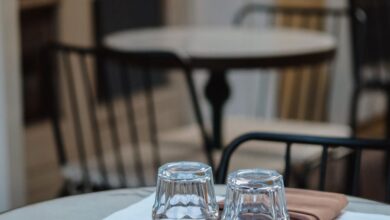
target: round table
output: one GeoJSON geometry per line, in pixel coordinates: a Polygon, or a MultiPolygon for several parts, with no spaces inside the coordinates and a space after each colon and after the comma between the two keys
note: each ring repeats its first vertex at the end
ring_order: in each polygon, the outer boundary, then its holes
{"type": "MultiPolygon", "coordinates": [[[[139,201],[154,192],[155,188],[139,188],[135,189],[114,190],[68,197],[49,201],[28,206],[10,211],[0,215],[1,220],[39,219],[41,220],[50,219],[63,220],[67,219],[78,220],[85,220],[102,219],[119,210],[123,209],[132,204],[139,201]]],[[[385,204],[359,198],[352,197],[348,197],[349,203],[346,210],[366,213],[390,215],[390,206],[385,204]]],[[[216,195],[224,195],[225,191],[225,186],[216,186],[216,195]]]]}
{"type": "Polygon", "coordinates": [[[230,95],[230,89],[226,77],[227,70],[238,68],[242,69],[293,66],[321,62],[331,59],[335,52],[336,44],[333,37],[325,33],[284,28],[259,30],[246,28],[232,27],[164,27],[157,28],[123,31],[108,35],[103,42],[106,47],[127,52],[138,52],[159,51],[173,53],[186,62],[191,69],[202,68],[207,69],[211,73],[205,89],[205,94],[212,107],[213,121],[213,147],[221,148],[222,133],[221,129],[223,108],[230,95]]]}

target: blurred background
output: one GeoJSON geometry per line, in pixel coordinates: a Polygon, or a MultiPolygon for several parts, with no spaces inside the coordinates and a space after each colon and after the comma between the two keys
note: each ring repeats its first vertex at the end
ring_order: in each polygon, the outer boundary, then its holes
{"type": "MultiPolygon", "coordinates": [[[[45,71],[48,65],[43,54],[44,49],[49,43],[58,42],[79,47],[104,47],[105,37],[119,31],[155,27],[230,27],[239,25],[254,29],[289,28],[316,31],[332,36],[336,43],[336,52],[333,59],[320,63],[295,66],[228,70],[227,79],[230,89],[230,97],[224,109],[222,146],[240,134],[254,130],[338,136],[353,136],[382,139],[386,138],[387,66],[387,47],[384,43],[389,29],[374,27],[364,33],[377,33],[360,39],[352,27],[351,15],[359,17],[371,25],[381,22],[386,26],[390,19],[382,14],[378,18],[365,20],[370,15],[379,13],[372,11],[349,12],[350,2],[337,0],[222,0],[205,1],[187,0],[166,0],[162,1],[144,0],[109,0],[105,1],[83,0],[8,0],[0,2],[0,211],[31,203],[52,199],[60,196],[64,189],[64,182],[81,175],[70,168],[65,168],[58,153],[58,143],[52,127],[53,103],[51,95],[54,80],[45,71]],[[357,86],[356,74],[362,74],[370,80],[380,75],[375,88],[362,92],[357,105],[351,105],[357,86]],[[272,8],[302,8],[321,12],[307,17],[301,13],[284,14],[283,10],[272,13],[272,8]],[[260,4],[268,9],[245,16],[238,13],[249,4],[260,4]],[[368,56],[355,58],[356,51],[368,56]],[[352,109],[358,109],[356,115],[352,109]],[[322,13],[328,10],[332,13],[322,13]]],[[[183,76],[176,73],[182,70],[155,70],[165,74],[156,74],[150,85],[154,91],[154,104],[157,114],[158,129],[166,132],[159,133],[159,137],[166,142],[188,147],[192,153],[170,150],[178,154],[169,154],[169,150],[160,149],[171,160],[198,160],[207,162],[207,157],[203,154],[202,141],[194,125],[196,119],[183,76]]],[[[147,106],[142,99],[142,79],[135,74],[130,93],[113,89],[109,92],[114,100],[115,114],[119,119],[116,126],[120,137],[124,136],[125,107],[118,102],[130,95],[134,102],[134,111],[142,114],[136,116],[141,143],[145,138],[148,122],[147,106]]],[[[193,69],[192,77],[207,132],[212,128],[212,113],[204,91],[209,78],[208,69],[193,69]]],[[[60,107],[62,126],[67,127],[66,112],[72,112],[71,103],[66,97],[64,78],[58,77],[56,85],[58,92],[56,102],[60,107]]],[[[114,86],[122,81],[114,74],[109,78],[99,79],[93,70],[91,74],[95,95],[103,94],[105,90],[98,89],[104,80],[108,80],[114,86]]],[[[383,155],[374,153],[363,158],[373,163],[362,170],[383,172],[383,155]]],[[[109,119],[98,111],[97,121],[101,124],[103,133],[112,130],[109,119]]],[[[380,200],[383,192],[366,190],[366,197],[380,200]]],[[[93,134],[84,127],[86,143],[93,146],[93,134]]],[[[73,144],[74,133],[63,137],[68,146],[73,144]]],[[[70,152],[69,161],[78,156],[74,149],[70,152]]],[[[93,69],[96,60],[88,63],[88,68],[93,69]]],[[[218,162],[219,155],[218,151],[211,156],[218,162]]],[[[103,102],[97,98],[95,104],[98,108],[103,102]]],[[[386,2],[386,7],[378,7],[369,9],[390,8],[386,2]]],[[[80,91],[82,85],[76,83],[76,87],[80,91]]],[[[88,119],[88,112],[80,120],[88,119]]],[[[365,187],[374,188],[366,182],[365,187]]],[[[153,175],[146,172],[152,180],[153,175]]],[[[75,78],[77,83],[83,80],[75,78]]],[[[80,104],[80,108],[89,108],[80,104]]],[[[248,166],[256,166],[249,162],[248,166]]]]}

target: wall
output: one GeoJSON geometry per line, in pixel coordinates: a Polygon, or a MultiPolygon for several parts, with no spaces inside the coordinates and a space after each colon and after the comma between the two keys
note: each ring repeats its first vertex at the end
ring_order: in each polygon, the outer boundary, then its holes
{"type": "MultiPolygon", "coordinates": [[[[340,28],[338,47],[335,64],[335,70],[332,77],[331,89],[330,98],[330,104],[329,109],[330,113],[330,120],[333,122],[337,122],[348,123],[349,111],[349,101],[351,96],[352,86],[352,69],[351,62],[352,62],[350,54],[351,48],[350,42],[349,23],[348,19],[343,19],[341,24],[343,28],[340,28]]],[[[346,1],[334,0],[327,0],[328,6],[333,7],[346,7],[347,5],[346,1]]]]}
{"type": "Polygon", "coordinates": [[[0,212],[12,208],[23,205],[25,194],[25,181],[23,139],[21,104],[21,91],[20,68],[19,37],[18,13],[17,0],[2,0],[0,3],[0,212]]]}
{"type": "Polygon", "coordinates": [[[190,23],[189,19],[193,17],[192,14],[194,11],[191,7],[191,1],[173,0],[166,0],[164,1],[165,21],[167,25],[186,25],[190,23]]]}
{"type": "Polygon", "coordinates": [[[89,46],[93,45],[92,18],[92,10],[91,5],[93,0],[60,0],[59,17],[59,35],[60,41],[67,43],[75,44],[83,46],[89,46]]]}
{"type": "MultiPolygon", "coordinates": [[[[228,76],[228,81],[232,90],[230,98],[226,105],[225,111],[227,115],[237,115],[251,117],[274,118],[276,115],[277,82],[279,77],[275,74],[263,74],[259,73],[270,73],[273,71],[257,70],[236,70],[230,72],[228,76]]],[[[218,25],[227,26],[231,26],[233,18],[239,8],[248,3],[255,2],[259,2],[272,4],[273,0],[216,0],[212,1],[190,1],[189,7],[192,9],[189,20],[190,25],[201,26],[214,26],[218,25]]],[[[198,70],[197,77],[197,85],[199,93],[203,94],[203,89],[208,77],[204,72],[198,70]]],[[[203,111],[208,120],[210,117],[209,106],[203,96],[199,96],[202,97],[203,111]]]]}

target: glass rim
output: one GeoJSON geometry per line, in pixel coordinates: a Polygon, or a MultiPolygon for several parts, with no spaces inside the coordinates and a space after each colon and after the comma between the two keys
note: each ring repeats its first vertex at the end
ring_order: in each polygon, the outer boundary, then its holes
{"type": "Polygon", "coordinates": [[[266,183],[267,185],[271,185],[275,182],[279,181],[283,181],[283,177],[281,174],[274,170],[255,168],[253,169],[244,169],[238,170],[233,172],[228,175],[228,185],[233,186],[245,187],[250,188],[256,188],[254,183],[266,183]],[[251,181],[252,183],[249,182],[251,181]]]}
{"type": "Polygon", "coordinates": [[[213,178],[212,177],[212,173],[211,166],[201,162],[189,161],[180,161],[176,162],[170,162],[163,165],[158,169],[158,177],[164,179],[174,180],[181,181],[187,181],[199,179],[203,179],[209,177],[213,178]],[[177,175],[180,174],[182,175],[177,175]]]}

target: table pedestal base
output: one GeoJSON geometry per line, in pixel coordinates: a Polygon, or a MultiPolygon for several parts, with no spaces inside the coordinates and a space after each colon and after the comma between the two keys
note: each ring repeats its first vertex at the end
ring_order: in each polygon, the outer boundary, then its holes
{"type": "Polygon", "coordinates": [[[222,141],[223,139],[222,132],[222,125],[223,109],[226,102],[230,96],[230,88],[228,84],[226,73],[225,71],[211,71],[209,79],[205,88],[205,95],[211,106],[212,114],[212,121],[213,139],[212,144],[213,142],[213,148],[218,149],[222,149],[223,145],[222,141]]]}

